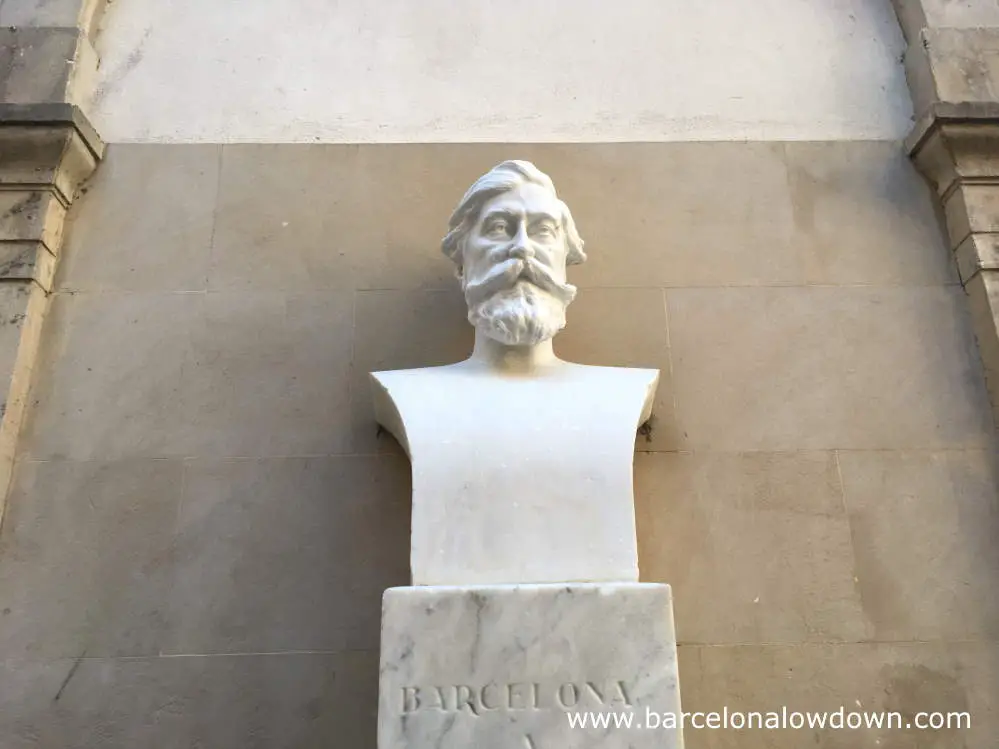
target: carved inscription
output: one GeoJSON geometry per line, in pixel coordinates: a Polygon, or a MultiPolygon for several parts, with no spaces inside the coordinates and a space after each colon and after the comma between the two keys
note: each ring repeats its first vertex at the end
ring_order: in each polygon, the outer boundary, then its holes
{"type": "Polygon", "coordinates": [[[497,711],[534,711],[554,709],[568,710],[587,707],[616,706],[632,707],[632,703],[626,683],[622,679],[604,682],[587,681],[546,684],[532,682],[512,683],[491,683],[480,686],[460,685],[434,686],[406,686],[401,688],[401,713],[409,714],[425,711],[436,711],[448,713],[465,713],[475,716],[497,711]]]}

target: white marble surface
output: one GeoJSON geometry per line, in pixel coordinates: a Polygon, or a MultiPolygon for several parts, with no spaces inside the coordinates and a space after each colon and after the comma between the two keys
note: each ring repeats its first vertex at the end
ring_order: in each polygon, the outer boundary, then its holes
{"type": "Polygon", "coordinates": [[[412,461],[412,582],[417,585],[438,585],[583,581],[638,581],[638,560],[633,493],[634,432],[646,416],[659,377],[656,370],[580,366],[563,362],[540,373],[523,376],[484,372],[464,365],[377,373],[375,389],[379,418],[405,445],[412,461]]]}
{"type": "Polygon", "coordinates": [[[683,743],[679,731],[641,728],[647,712],[680,714],[676,648],[669,586],[653,584],[551,585],[393,588],[383,598],[378,749],[581,749],[588,746],[608,749],[679,749],[683,743]],[[633,714],[633,728],[570,728],[569,714],[633,714]]]}

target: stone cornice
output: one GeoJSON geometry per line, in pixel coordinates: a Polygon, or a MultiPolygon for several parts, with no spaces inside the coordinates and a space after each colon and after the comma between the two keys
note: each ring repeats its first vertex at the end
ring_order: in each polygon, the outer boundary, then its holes
{"type": "Polygon", "coordinates": [[[92,43],[96,20],[106,0],[62,0],[57,3],[26,3],[0,8],[0,60],[0,308],[6,321],[6,348],[0,357],[0,521],[8,492],[22,419],[28,398],[44,320],[60,254],[67,210],[104,155],[105,144],[75,102],[86,100],[98,62],[92,43]]]}
{"type": "Polygon", "coordinates": [[[904,142],[906,150],[913,155],[933,133],[938,128],[944,125],[978,125],[999,124],[999,101],[973,101],[959,102],[937,101],[918,120],[904,142]]]}
{"type": "Polygon", "coordinates": [[[906,149],[918,168],[934,186],[942,201],[946,202],[953,190],[962,185],[980,184],[999,185],[999,102],[938,102],[921,119],[905,142],[906,149]]]}
{"type": "Polygon", "coordinates": [[[102,159],[106,146],[89,120],[78,106],[66,103],[51,103],[17,104],[0,102],[0,126],[11,125],[37,127],[66,125],[72,126],[96,159],[102,159]]]}
{"type": "Polygon", "coordinates": [[[915,165],[936,190],[957,269],[967,294],[973,327],[982,358],[995,423],[999,425],[999,93],[999,8],[982,0],[953,3],[948,0],[892,0],[909,46],[904,59],[909,88],[918,118],[904,145],[915,165]]]}
{"type": "Polygon", "coordinates": [[[105,151],[105,145],[83,113],[75,105],[52,103],[30,105],[0,104],[0,190],[25,189],[51,190],[66,208],[72,203],[79,187],[95,170],[105,151]]]}

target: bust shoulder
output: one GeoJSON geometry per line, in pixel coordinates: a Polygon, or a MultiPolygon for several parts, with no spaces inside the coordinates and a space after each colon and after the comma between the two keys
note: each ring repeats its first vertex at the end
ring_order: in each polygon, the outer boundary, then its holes
{"type": "Polygon", "coordinates": [[[650,417],[660,371],[655,369],[595,366],[563,362],[559,365],[528,374],[512,374],[461,364],[412,369],[371,372],[376,421],[393,434],[411,458],[409,431],[416,429],[415,434],[425,434],[427,430],[437,431],[444,426],[440,419],[455,420],[457,412],[466,411],[469,403],[493,403],[501,393],[508,393],[500,399],[515,405],[508,413],[493,413],[492,418],[500,421],[524,417],[523,408],[542,414],[552,411],[564,416],[566,409],[618,414],[628,421],[635,420],[632,428],[636,428],[650,417]]]}
{"type": "Polygon", "coordinates": [[[519,384],[529,383],[543,386],[547,383],[562,384],[577,382],[583,384],[602,382],[618,387],[641,386],[654,388],[658,382],[660,371],[656,369],[586,365],[561,361],[560,366],[542,369],[528,374],[521,374],[492,371],[462,363],[422,368],[380,371],[370,373],[373,382],[382,388],[401,392],[412,387],[427,387],[437,383],[443,388],[450,384],[482,382],[483,386],[496,387],[502,383],[519,384]]]}

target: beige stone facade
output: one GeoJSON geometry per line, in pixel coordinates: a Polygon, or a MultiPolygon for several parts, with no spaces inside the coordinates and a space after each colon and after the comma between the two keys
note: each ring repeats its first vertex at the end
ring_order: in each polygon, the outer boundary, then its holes
{"type": "MultiPolygon", "coordinates": [[[[23,699],[6,730],[116,731],[111,746],[153,742],[161,735],[235,746],[256,724],[275,744],[336,729],[372,745],[381,591],[408,581],[408,466],[394,442],[376,432],[364,379],[368,370],[444,363],[465,355],[472,333],[435,238],[456,190],[515,148],[507,146],[112,146],[90,191],[73,209],[4,533],[4,649],[18,665],[17,682],[41,691],[82,658],[52,714],[48,702],[23,699]],[[180,705],[165,724],[146,722],[144,701],[180,705]],[[214,702],[232,702],[230,719],[213,721],[214,702]]],[[[635,473],[643,580],[669,582],[674,588],[685,708],[860,701],[872,709],[968,706],[986,716],[998,689],[990,666],[999,617],[990,595],[999,566],[990,415],[967,306],[933,217],[931,193],[894,143],[519,145],[514,152],[547,166],[578,215],[591,260],[573,275],[581,290],[556,350],[581,362],[660,367],[665,375],[651,435],[638,437],[635,473]],[[600,215],[606,189],[619,191],[625,211],[600,215]],[[918,686],[927,670],[945,689],[918,686]],[[753,247],[752,263],[733,247],[753,247]]],[[[687,738],[691,746],[735,746],[769,737],[705,732],[687,738]]]]}
{"type": "MultiPolygon", "coordinates": [[[[466,144],[113,143],[63,226],[38,216],[30,236],[3,234],[11,244],[62,237],[52,283],[4,280],[0,292],[37,294],[47,312],[37,357],[0,328],[0,363],[22,358],[31,386],[0,538],[0,747],[374,747],[380,602],[383,589],[408,583],[410,467],[397,445],[374,426],[366,372],[447,363],[467,355],[472,335],[449,262],[437,249],[450,210],[470,181],[503,158],[528,158],[552,175],[587,241],[588,262],[569,272],[580,291],[555,351],[577,362],[658,368],[663,372],[650,431],[636,436],[635,481],[642,580],[672,585],[684,710],[767,710],[968,711],[973,725],[967,730],[687,731],[691,749],[774,747],[990,748],[999,729],[999,509],[993,419],[996,359],[993,171],[962,167],[996,162],[988,103],[941,99],[949,80],[942,72],[912,96],[925,125],[910,145],[922,170],[956,174],[938,191],[925,181],[898,139],[741,140],[622,143],[466,144]],[[932,137],[950,159],[918,160],[932,137]]],[[[999,23],[972,3],[898,9],[910,45],[924,26],[999,23]]],[[[936,67],[909,51],[910,80],[936,67]]]]}

